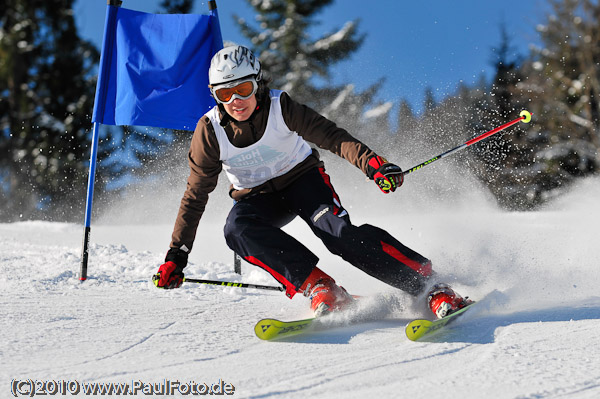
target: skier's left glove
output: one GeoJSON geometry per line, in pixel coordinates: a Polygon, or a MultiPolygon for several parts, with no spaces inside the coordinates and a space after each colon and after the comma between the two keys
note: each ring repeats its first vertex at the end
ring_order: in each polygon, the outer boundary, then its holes
{"type": "Polygon", "coordinates": [[[398,166],[377,155],[373,155],[368,161],[367,172],[369,178],[374,181],[385,194],[393,192],[403,184],[403,178],[402,169],[398,166]]]}
{"type": "Polygon", "coordinates": [[[156,287],[166,289],[171,289],[180,287],[183,282],[184,276],[183,269],[187,264],[187,260],[188,254],[182,250],[177,248],[170,248],[165,259],[165,263],[160,266],[158,272],[153,277],[153,282],[156,287]]]}

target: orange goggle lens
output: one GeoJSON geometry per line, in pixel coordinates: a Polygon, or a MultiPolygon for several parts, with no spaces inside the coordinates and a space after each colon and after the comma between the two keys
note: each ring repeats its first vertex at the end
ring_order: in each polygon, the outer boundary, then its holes
{"type": "Polygon", "coordinates": [[[225,103],[229,103],[233,100],[233,96],[236,95],[242,99],[246,99],[252,96],[256,92],[255,85],[256,85],[254,81],[245,81],[235,86],[231,87],[218,88],[214,90],[214,94],[216,98],[219,102],[225,103]]]}

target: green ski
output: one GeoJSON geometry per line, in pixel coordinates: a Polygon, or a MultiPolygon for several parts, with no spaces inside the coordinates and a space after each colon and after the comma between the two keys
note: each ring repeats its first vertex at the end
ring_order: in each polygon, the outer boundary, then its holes
{"type": "Polygon", "coordinates": [[[411,321],[406,327],[405,331],[408,338],[413,341],[416,341],[435,332],[440,330],[454,321],[472,307],[475,301],[467,306],[450,314],[444,318],[432,321],[431,320],[419,319],[411,321]]]}
{"type": "Polygon", "coordinates": [[[311,330],[316,319],[315,317],[306,319],[293,321],[282,321],[274,319],[262,319],[256,324],[254,330],[257,337],[264,340],[268,340],[279,339],[301,334],[311,330]]]}

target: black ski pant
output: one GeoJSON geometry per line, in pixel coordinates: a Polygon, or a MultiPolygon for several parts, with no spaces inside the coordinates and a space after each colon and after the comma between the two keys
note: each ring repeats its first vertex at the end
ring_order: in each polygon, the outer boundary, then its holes
{"type": "Polygon", "coordinates": [[[328,250],[373,277],[413,295],[418,295],[423,291],[432,272],[430,261],[402,244],[385,231],[369,224],[354,226],[331,184],[324,168],[316,168],[306,173],[288,187],[278,192],[255,195],[235,203],[228,216],[224,229],[226,241],[229,247],[248,262],[264,269],[286,287],[286,294],[291,298],[300,288],[318,262],[319,258],[295,238],[280,229],[298,216],[306,222],[316,236],[320,238],[328,250]]]}

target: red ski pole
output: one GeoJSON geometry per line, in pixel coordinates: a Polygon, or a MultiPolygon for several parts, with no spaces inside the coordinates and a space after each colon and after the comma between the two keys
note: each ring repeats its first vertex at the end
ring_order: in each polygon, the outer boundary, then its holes
{"type": "Polygon", "coordinates": [[[422,168],[436,161],[452,154],[463,149],[488,137],[513,125],[521,121],[524,123],[529,123],[531,120],[531,112],[524,110],[520,112],[520,117],[514,120],[495,128],[472,139],[468,141],[463,144],[458,146],[432,158],[413,167],[403,172],[402,174],[406,175],[422,168]]]}

